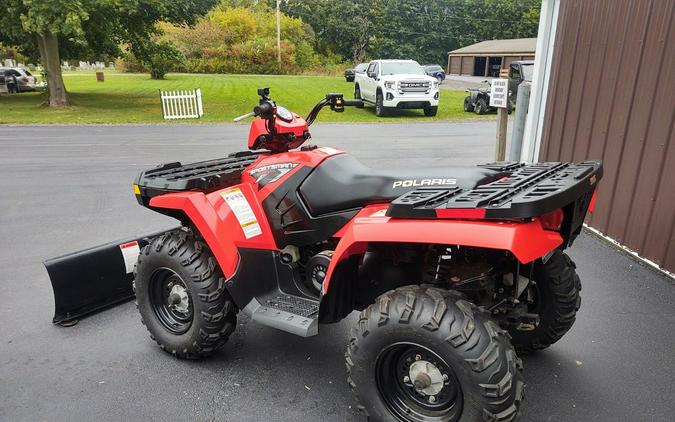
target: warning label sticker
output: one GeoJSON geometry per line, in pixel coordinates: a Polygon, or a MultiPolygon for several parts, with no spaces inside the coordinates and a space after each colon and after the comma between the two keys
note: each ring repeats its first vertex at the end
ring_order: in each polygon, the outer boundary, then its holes
{"type": "Polygon", "coordinates": [[[246,239],[248,239],[262,234],[262,230],[249,203],[242,192],[239,188],[233,188],[222,192],[221,195],[235,215],[245,235],[246,239]]]}
{"type": "Polygon", "coordinates": [[[132,273],[137,262],[140,253],[140,249],[139,245],[137,241],[133,241],[119,245],[124,261],[125,265],[125,269],[127,274],[132,273]]]}

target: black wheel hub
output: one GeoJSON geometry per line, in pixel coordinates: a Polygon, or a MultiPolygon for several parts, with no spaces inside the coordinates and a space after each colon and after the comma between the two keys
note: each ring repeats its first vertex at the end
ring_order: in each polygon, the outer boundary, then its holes
{"type": "Polygon", "coordinates": [[[379,392],[389,411],[401,421],[457,421],[461,415],[463,398],[460,384],[453,370],[443,359],[426,347],[413,343],[398,343],[387,348],[381,352],[376,364],[376,379],[379,392]]]}
{"type": "Polygon", "coordinates": [[[183,334],[189,330],[193,320],[193,305],[190,293],[185,283],[181,277],[171,269],[166,268],[162,268],[155,271],[151,277],[149,285],[149,296],[153,310],[161,324],[169,331],[173,334],[178,335],[183,334]]]}

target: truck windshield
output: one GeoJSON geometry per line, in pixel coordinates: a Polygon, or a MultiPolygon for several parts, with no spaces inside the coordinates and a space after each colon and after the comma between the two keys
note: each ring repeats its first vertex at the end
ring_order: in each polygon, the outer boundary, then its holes
{"type": "Polygon", "coordinates": [[[525,65],[521,65],[522,74],[523,80],[531,82],[532,81],[533,71],[533,64],[529,64],[525,65]]]}
{"type": "Polygon", "coordinates": [[[382,75],[409,74],[417,74],[424,75],[425,73],[422,67],[418,63],[412,62],[382,62],[382,75]]]}

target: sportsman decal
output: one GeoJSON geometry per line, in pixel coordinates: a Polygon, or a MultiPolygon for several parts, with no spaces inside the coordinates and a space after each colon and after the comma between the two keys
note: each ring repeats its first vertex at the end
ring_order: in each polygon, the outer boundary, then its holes
{"type": "Polygon", "coordinates": [[[249,171],[249,175],[254,178],[256,183],[257,183],[262,187],[269,183],[272,183],[278,180],[298,165],[297,163],[281,163],[277,164],[273,164],[255,168],[249,171]]]}

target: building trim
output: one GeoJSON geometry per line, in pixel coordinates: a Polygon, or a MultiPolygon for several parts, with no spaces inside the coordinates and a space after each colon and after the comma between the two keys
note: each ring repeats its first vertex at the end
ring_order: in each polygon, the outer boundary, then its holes
{"type": "Polygon", "coordinates": [[[538,161],[547,99],[548,95],[552,60],[557,29],[560,0],[543,0],[541,8],[534,67],[530,101],[528,107],[529,111],[526,120],[521,153],[521,161],[531,162],[538,161]]]}

